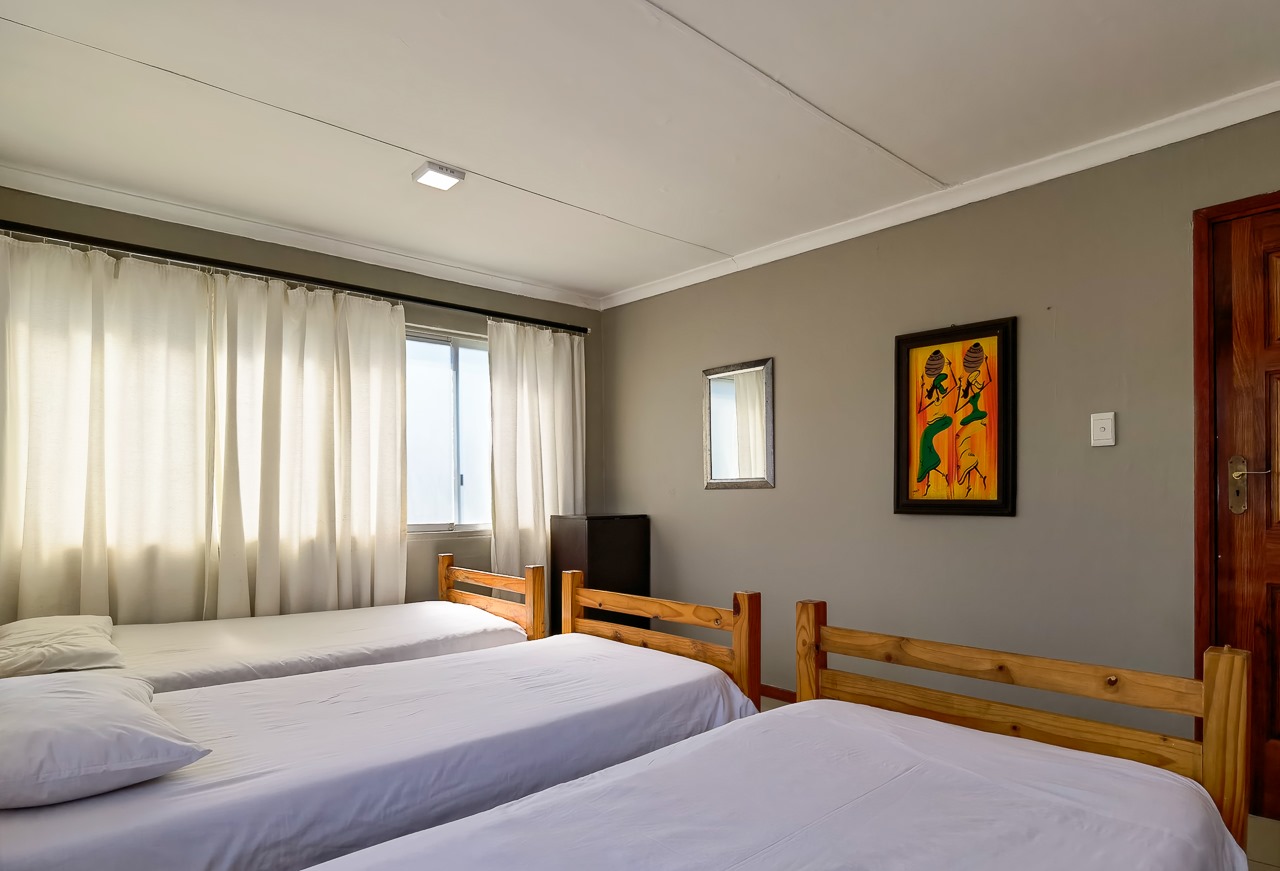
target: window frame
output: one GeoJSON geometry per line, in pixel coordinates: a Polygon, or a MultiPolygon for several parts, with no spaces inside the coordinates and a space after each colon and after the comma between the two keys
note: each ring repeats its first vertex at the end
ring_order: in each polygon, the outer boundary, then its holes
{"type": "MultiPolygon", "coordinates": [[[[492,533],[492,522],[463,524],[456,521],[461,512],[461,489],[463,485],[460,470],[461,450],[459,434],[460,403],[459,396],[459,349],[464,348],[488,351],[489,344],[486,338],[456,335],[420,327],[406,326],[406,343],[416,341],[449,346],[452,381],[452,422],[453,432],[452,477],[452,511],[455,522],[409,524],[406,517],[406,525],[408,534],[455,533],[492,533]]],[[[406,474],[410,447],[406,442],[406,474]]],[[[410,399],[406,393],[406,403],[410,399]]]]}

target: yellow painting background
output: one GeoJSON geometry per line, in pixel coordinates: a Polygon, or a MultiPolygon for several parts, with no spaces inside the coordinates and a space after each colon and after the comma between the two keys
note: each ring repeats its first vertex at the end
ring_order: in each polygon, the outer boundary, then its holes
{"type": "Polygon", "coordinates": [[[910,466],[908,470],[908,490],[911,500],[942,500],[989,501],[998,499],[998,352],[997,337],[989,337],[916,347],[909,350],[908,380],[910,419],[910,466]],[[985,416],[963,424],[975,411],[968,399],[963,398],[957,382],[969,377],[963,366],[964,354],[977,341],[988,357],[977,373],[978,381],[970,380],[970,391],[979,390],[976,412],[985,416]],[[923,394],[934,380],[925,376],[926,361],[935,350],[941,351],[945,361],[942,372],[947,376],[941,387],[946,393],[928,398],[923,394]],[[935,421],[937,426],[929,441],[938,460],[921,441],[928,427],[935,421]],[[918,480],[922,469],[926,474],[926,480],[918,480]],[[943,427],[942,418],[950,418],[950,422],[943,427]]]}

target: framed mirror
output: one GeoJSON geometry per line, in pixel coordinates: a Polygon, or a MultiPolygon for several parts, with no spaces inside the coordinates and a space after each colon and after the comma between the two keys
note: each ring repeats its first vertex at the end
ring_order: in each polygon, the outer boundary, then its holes
{"type": "Polygon", "coordinates": [[[704,370],[704,467],[705,489],[751,489],[774,488],[773,357],[704,370]]]}

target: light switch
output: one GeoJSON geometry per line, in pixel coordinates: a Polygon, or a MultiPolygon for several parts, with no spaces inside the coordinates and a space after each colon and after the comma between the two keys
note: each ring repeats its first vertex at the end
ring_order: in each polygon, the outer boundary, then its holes
{"type": "Polygon", "coordinates": [[[1114,446],[1116,442],[1115,437],[1115,412],[1091,413],[1091,446],[1114,446]]]}

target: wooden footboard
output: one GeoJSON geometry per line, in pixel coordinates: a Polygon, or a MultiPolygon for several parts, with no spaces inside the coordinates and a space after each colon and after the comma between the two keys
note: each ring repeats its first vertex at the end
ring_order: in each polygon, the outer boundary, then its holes
{"type": "Polygon", "coordinates": [[[540,566],[527,566],[523,578],[455,567],[453,554],[440,554],[438,561],[439,600],[475,606],[520,625],[530,640],[541,638],[546,635],[544,568],[540,566]],[[482,593],[459,590],[454,586],[457,582],[513,592],[524,596],[523,603],[493,597],[482,593]]]}
{"type": "Polygon", "coordinates": [[[851,701],[968,727],[1141,762],[1173,771],[1200,782],[1214,800],[1230,833],[1244,846],[1248,819],[1249,778],[1248,735],[1249,653],[1235,648],[1211,648],[1204,653],[1204,681],[1199,680],[955,645],[828,626],[825,602],[808,600],[797,603],[797,701],[825,698],[851,701]],[[1171,712],[1203,719],[1203,740],[1196,741],[861,675],[827,667],[827,654],[837,654],[1171,712]]]}
{"type": "Polygon", "coordinates": [[[565,632],[578,632],[687,657],[711,664],[725,671],[752,702],[759,708],[761,698],[760,665],[760,594],[756,592],[735,592],[732,609],[584,588],[584,577],[582,571],[565,571],[563,575],[562,589],[563,627],[565,632]],[[683,636],[584,618],[585,607],[730,632],[732,640],[729,646],[708,643],[683,636]]]}

